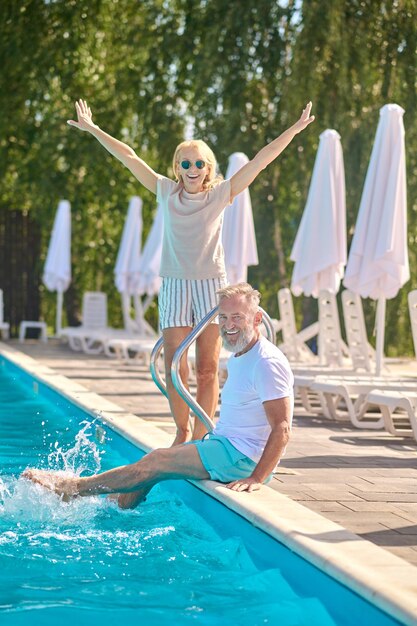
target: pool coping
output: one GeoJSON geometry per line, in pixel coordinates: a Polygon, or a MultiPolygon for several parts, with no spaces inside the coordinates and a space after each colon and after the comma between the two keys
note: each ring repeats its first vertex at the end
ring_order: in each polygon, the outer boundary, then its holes
{"type": "MultiPolygon", "coordinates": [[[[417,619],[417,568],[399,557],[345,529],[345,528],[268,487],[263,487],[258,491],[250,494],[234,492],[213,481],[190,481],[198,488],[225,505],[302,557],[405,625],[415,626],[417,619]]],[[[81,408],[106,423],[119,434],[145,451],[170,445],[171,437],[157,426],[130,413],[113,403],[8,345],[0,342],[0,354],[52,388],[81,408]]]]}

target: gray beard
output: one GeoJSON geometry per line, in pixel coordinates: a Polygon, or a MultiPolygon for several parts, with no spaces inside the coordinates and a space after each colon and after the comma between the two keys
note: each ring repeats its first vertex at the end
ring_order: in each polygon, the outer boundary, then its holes
{"type": "Polygon", "coordinates": [[[233,345],[229,343],[227,339],[227,335],[222,334],[223,345],[225,349],[235,354],[240,352],[244,350],[253,338],[254,336],[254,332],[252,329],[249,329],[241,331],[241,335],[238,341],[233,345]]]}

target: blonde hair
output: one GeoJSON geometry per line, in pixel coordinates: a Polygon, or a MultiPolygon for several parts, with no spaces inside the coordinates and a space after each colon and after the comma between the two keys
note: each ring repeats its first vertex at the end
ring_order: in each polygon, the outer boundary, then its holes
{"type": "Polygon", "coordinates": [[[218,297],[219,302],[223,299],[229,299],[235,296],[243,296],[250,305],[254,312],[257,312],[259,306],[261,295],[259,291],[253,288],[250,284],[243,282],[237,284],[228,286],[218,290],[216,293],[218,297]]]}
{"type": "Polygon", "coordinates": [[[183,149],[188,148],[194,148],[198,149],[208,167],[208,173],[203,182],[203,189],[211,189],[221,182],[224,178],[216,172],[217,168],[217,163],[215,155],[209,146],[203,140],[189,140],[181,143],[176,147],[173,159],[173,170],[177,180],[181,181],[180,168],[180,154],[183,149]]]}

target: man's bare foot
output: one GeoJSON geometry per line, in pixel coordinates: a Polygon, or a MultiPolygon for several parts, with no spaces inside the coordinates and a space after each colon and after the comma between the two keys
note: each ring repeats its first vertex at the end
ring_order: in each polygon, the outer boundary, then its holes
{"type": "Polygon", "coordinates": [[[63,476],[56,472],[51,472],[43,470],[31,469],[27,469],[22,473],[22,477],[42,486],[54,492],[58,495],[65,501],[72,499],[78,495],[78,477],[73,477],[63,476]]]}
{"type": "Polygon", "coordinates": [[[107,499],[118,504],[119,508],[124,509],[133,509],[146,500],[146,496],[149,490],[150,489],[146,488],[135,492],[119,494],[110,494],[107,499]]]}

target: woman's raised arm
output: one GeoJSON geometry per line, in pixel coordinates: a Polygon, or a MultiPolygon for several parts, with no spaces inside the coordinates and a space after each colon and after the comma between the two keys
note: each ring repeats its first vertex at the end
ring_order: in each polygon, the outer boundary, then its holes
{"type": "Polygon", "coordinates": [[[86,101],[80,100],[75,104],[77,115],[77,121],[73,120],[68,120],[68,124],[82,131],[88,132],[96,138],[104,147],[108,152],[114,156],[128,168],[141,184],[156,195],[157,187],[158,174],[141,159],[136,154],[133,149],[126,144],[114,138],[100,129],[97,125],[93,123],[91,110],[86,101]]]}
{"type": "Polygon", "coordinates": [[[235,197],[253,182],[257,175],[279,156],[297,134],[303,130],[314,121],[315,117],[310,115],[312,104],[310,101],[303,111],[301,116],[297,122],[269,144],[260,150],[252,160],[244,166],[235,174],[231,177],[231,197],[235,197]]]}

